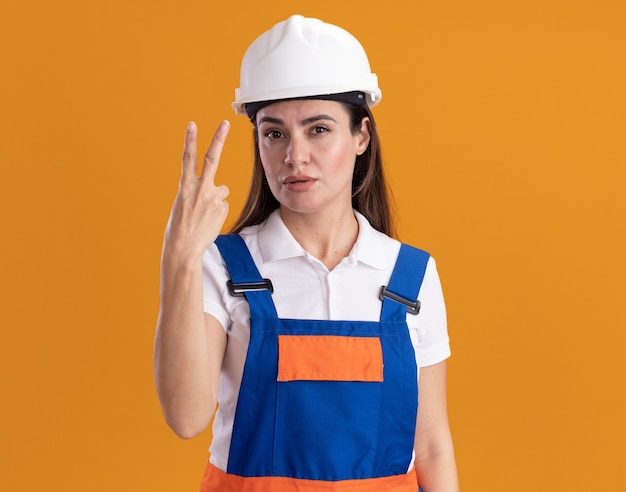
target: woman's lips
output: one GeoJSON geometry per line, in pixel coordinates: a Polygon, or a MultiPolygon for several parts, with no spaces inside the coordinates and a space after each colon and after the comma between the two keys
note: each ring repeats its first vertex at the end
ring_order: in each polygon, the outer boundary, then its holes
{"type": "Polygon", "coordinates": [[[316,181],[316,179],[309,176],[298,175],[296,176],[289,176],[283,180],[283,185],[290,191],[298,192],[303,191],[307,191],[313,186],[316,181]]]}

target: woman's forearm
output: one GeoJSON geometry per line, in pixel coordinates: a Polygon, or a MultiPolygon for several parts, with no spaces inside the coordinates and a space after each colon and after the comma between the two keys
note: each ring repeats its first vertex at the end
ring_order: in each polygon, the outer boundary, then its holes
{"type": "Polygon", "coordinates": [[[225,333],[218,321],[203,312],[202,285],[202,268],[201,259],[192,262],[170,261],[164,253],[161,283],[161,303],[155,338],[154,363],[155,382],[166,422],[182,438],[190,438],[203,431],[209,423],[216,406],[218,377],[225,345],[225,333]]]}
{"type": "Polygon", "coordinates": [[[448,451],[433,455],[421,460],[415,462],[416,472],[419,486],[423,492],[459,492],[459,485],[455,459],[454,452],[452,448],[448,451]]]}
{"type": "Polygon", "coordinates": [[[415,466],[418,482],[423,492],[459,492],[459,486],[455,458],[454,447],[447,414],[446,377],[446,361],[422,368],[419,379],[420,402],[416,425],[415,448],[415,466]]]}

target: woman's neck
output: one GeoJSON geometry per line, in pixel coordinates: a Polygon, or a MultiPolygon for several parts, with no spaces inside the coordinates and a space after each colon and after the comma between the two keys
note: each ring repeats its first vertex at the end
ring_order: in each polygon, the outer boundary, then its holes
{"type": "Polygon", "coordinates": [[[286,226],[297,241],[306,251],[317,258],[330,270],[334,269],[351,251],[358,237],[359,227],[356,218],[352,209],[342,214],[334,214],[330,216],[323,213],[313,214],[305,214],[297,213],[281,208],[281,217],[286,226]]]}

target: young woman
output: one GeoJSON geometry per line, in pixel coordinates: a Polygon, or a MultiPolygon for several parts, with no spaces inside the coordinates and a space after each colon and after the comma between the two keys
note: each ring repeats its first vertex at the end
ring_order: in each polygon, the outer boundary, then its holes
{"type": "Polygon", "coordinates": [[[370,109],[382,95],[361,44],[345,30],[318,20],[292,16],[258,38],[245,54],[234,107],[238,113],[246,113],[253,124],[255,162],[249,197],[231,235],[219,235],[228,212],[228,188],[213,181],[229,126],[225,120],[218,128],[205,157],[201,176],[196,176],[196,124],[187,125],[180,186],[165,233],[162,257],[161,306],[155,341],[155,380],[166,420],[177,435],[187,439],[205,430],[216,408],[210,459],[202,483],[202,491],[415,491],[436,492],[459,490],[446,406],[446,362],[449,352],[444,302],[434,260],[428,254],[392,239],[393,229],[376,128],[370,109]]]}

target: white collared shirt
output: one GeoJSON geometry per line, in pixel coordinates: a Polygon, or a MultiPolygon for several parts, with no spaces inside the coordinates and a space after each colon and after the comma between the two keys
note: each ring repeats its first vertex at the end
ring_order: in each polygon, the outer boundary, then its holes
{"type": "MultiPolygon", "coordinates": [[[[246,228],[241,234],[262,277],[271,279],[274,289],[272,296],[279,318],[304,319],[379,321],[381,306],[378,296],[382,285],[388,285],[401,243],[373,229],[365,217],[355,211],[359,227],[357,240],[351,252],[331,271],[320,261],[304,250],[287,229],[277,209],[264,224],[246,228]]],[[[212,245],[204,254],[203,265],[204,311],[218,319],[227,332],[228,340],[218,391],[219,409],[215,417],[211,450],[211,463],[225,471],[235,409],[249,341],[249,307],[244,298],[230,296],[226,287],[229,275],[216,246],[212,245]]],[[[418,367],[433,365],[449,357],[450,351],[444,300],[435,262],[431,256],[418,298],[422,304],[419,315],[406,315],[418,367]]]]}

